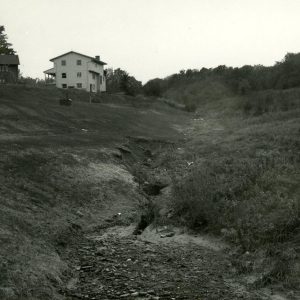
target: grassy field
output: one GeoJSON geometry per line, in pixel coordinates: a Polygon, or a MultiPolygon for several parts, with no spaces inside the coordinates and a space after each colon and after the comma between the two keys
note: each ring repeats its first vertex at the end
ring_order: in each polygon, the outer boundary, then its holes
{"type": "MultiPolygon", "coordinates": [[[[172,179],[172,187],[167,206],[161,211],[168,211],[172,216],[170,220],[193,229],[220,234],[239,247],[241,261],[245,260],[244,253],[252,253],[248,257],[249,265],[243,268],[243,263],[237,263],[239,269],[245,273],[255,272],[260,274],[257,284],[272,283],[283,283],[288,287],[299,287],[300,270],[299,263],[300,239],[300,150],[300,89],[262,91],[243,96],[236,96],[224,91],[224,87],[212,83],[203,89],[195,84],[188,85],[181,91],[177,91],[177,101],[196,104],[197,109],[184,133],[188,140],[175,152],[161,156],[161,165],[169,170],[168,176],[172,179]],[[215,89],[208,94],[207,90],[213,86],[215,89]]],[[[165,96],[170,98],[175,91],[170,91],[165,96]]]]}
{"type": "Polygon", "coordinates": [[[300,185],[300,89],[270,90],[255,92],[243,96],[232,94],[221,82],[195,82],[169,89],[164,95],[165,98],[194,107],[195,112],[190,114],[191,118],[189,124],[181,131],[185,138],[184,142],[158,155],[157,161],[148,169],[141,165],[137,165],[134,170],[141,180],[155,183],[160,175],[162,182],[170,182],[169,191],[157,199],[149,209],[149,217],[156,218],[155,222],[163,224],[176,224],[201,232],[213,233],[222,236],[228,241],[237,246],[234,258],[237,269],[243,274],[254,275],[256,285],[279,284],[287,288],[299,288],[300,284],[300,185]]]}
{"type": "Polygon", "coordinates": [[[61,286],[64,276],[68,275],[68,266],[63,257],[71,243],[80,237],[82,231],[110,219],[118,212],[123,212],[120,222],[132,220],[137,213],[137,208],[142,196],[135,190],[131,175],[127,172],[118,149],[131,137],[141,137],[154,139],[177,140],[179,135],[172,124],[184,124],[187,120],[185,115],[168,107],[144,102],[140,99],[126,98],[122,96],[103,96],[100,103],[88,104],[88,93],[74,91],[69,95],[73,101],[72,107],[60,106],[58,100],[63,96],[59,90],[52,88],[29,88],[17,86],[6,86],[0,90],[0,208],[0,299],[55,299],[60,297],[57,291],[61,286]]]}
{"type": "Polygon", "coordinates": [[[120,95],[103,95],[90,104],[87,92],[70,91],[69,97],[74,101],[72,107],[60,106],[57,101],[63,96],[60,90],[52,88],[31,88],[19,86],[8,86],[0,89],[0,208],[0,257],[0,299],[60,299],[57,292],[70,271],[64,257],[69,247],[79,239],[82,232],[114,219],[117,213],[122,212],[119,223],[137,222],[140,207],[149,196],[154,204],[144,208],[150,212],[149,220],[158,223],[170,223],[186,227],[193,230],[221,235],[235,246],[233,263],[240,274],[256,274],[256,285],[282,284],[284,288],[295,289],[299,288],[300,268],[299,258],[300,244],[300,197],[299,182],[300,118],[299,89],[279,91],[270,90],[243,96],[235,96],[220,83],[210,83],[199,86],[194,83],[183,88],[168,91],[163,97],[188,105],[198,104],[195,112],[189,113],[173,108],[162,102],[140,96],[134,98],[120,95]]]}

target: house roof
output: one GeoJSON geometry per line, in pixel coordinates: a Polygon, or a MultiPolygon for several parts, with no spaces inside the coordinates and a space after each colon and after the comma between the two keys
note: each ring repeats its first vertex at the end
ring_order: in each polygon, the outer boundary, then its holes
{"type": "Polygon", "coordinates": [[[19,59],[18,55],[6,55],[0,54],[0,64],[11,65],[19,65],[20,63],[19,64],[19,59]]]}
{"type": "Polygon", "coordinates": [[[101,65],[106,65],[106,63],[99,60],[96,60],[95,57],[93,57],[86,55],[73,51],[70,51],[68,52],[58,56],[51,59],[49,60],[53,62],[55,60],[59,58],[72,53],[85,57],[89,58],[94,62],[101,65]]]}
{"type": "Polygon", "coordinates": [[[52,75],[55,74],[55,69],[54,68],[50,68],[50,69],[44,71],[43,73],[52,75]]]}

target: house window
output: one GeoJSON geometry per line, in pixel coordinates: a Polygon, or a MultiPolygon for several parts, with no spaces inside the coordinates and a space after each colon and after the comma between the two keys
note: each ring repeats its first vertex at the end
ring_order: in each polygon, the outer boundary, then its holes
{"type": "Polygon", "coordinates": [[[67,84],[62,84],[62,88],[67,88],[67,84]]]}
{"type": "Polygon", "coordinates": [[[94,80],[96,77],[96,76],[93,72],[92,77],[94,80]]]}
{"type": "Polygon", "coordinates": [[[81,62],[81,60],[77,60],[77,65],[81,65],[82,60],[81,62]]]}
{"type": "Polygon", "coordinates": [[[77,88],[82,88],[82,83],[77,83],[77,88]]]}
{"type": "Polygon", "coordinates": [[[62,73],[62,78],[67,78],[67,77],[66,73],[62,73]]]}
{"type": "Polygon", "coordinates": [[[0,71],[3,72],[7,72],[8,70],[8,66],[6,65],[2,65],[4,66],[0,66],[0,71]]]}
{"type": "Polygon", "coordinates": [[[61,63],[62,66],[66,66],[66,60],[62,60],[61,63]]]}
{"type": "Polygon", "coordinates": [[[81,78],[82,74],[81,72],[77,72],[77,77],[80,78],[81,78]]]}
{"type": "Polygon", "coordinates": [[[102,84],[103,78],[100,74],[100,84],[102,84]]]}

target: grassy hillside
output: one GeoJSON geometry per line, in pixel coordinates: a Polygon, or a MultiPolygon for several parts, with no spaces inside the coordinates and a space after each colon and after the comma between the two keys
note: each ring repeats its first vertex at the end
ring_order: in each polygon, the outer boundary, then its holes
{"type": "Polygon", "coordinates": [[[57,292],[65,276],[69,275],[69,269],[64,259],[64,254],[72,242],[81,237],[81,232],[106,220],[114,219],[115,214],[122,211],[122,215],[118,220],[121,224],[135,217],[141,195],[135,190],[131,175],[126,170],[121,159],[121,153],[117,148],[123,145],[129,137],[147,137],[152,139],[177,140],[179,135],[172,125],[186,122],[186,116],[181,112],[162,106],[157,107],[155,103],[143,103],[141,99],[128,98],[105,95],[99,101],[110,103],[88,103],[88,93],[75,91],[69,95],[73,100],[73,106],[59,106],[58,101],[61,96],[61,91],[51,88],[29,88],[17,86],[1,86],[0,95],[0,236],[0,299],[57,299],[61,297],[57,292]]]}
{"type": "MultiPolygon", "coordinates": [[[[95,143],[99,139],[105,140],[105,137],[111,140],[117,140],[131,134],[139,135],[169,135],[169,130],[166,125],[169,120],[164,120],[155,109],[159,109],[162,114],[171,112],[170,117],[173,122],[180,114],[166,106],[157,106],[155,103],[147,102],[141,98],[136,98],[121,96],[103,95],[95,99],[100,103],[89,104],[89,97],[87,92],[74,90],[69,91],[69,96],[73,101],[73,105],[69,107],[61,106],[58,103],[60,98],[65,97],[61,90],[53,88],[24,88],[20,86],[9,86],[0,90],[1,104],[1,118],[0,122],[1,133],[9,136],[18,135],[32,139],[37,135],[48,135],[50,140],[52,136],[63,134],[70,134],[70,140],[73,136],[94,135],[95,143]]],[[[62,139],[68,141],[68,135],[62,139]]],[[[83,137],[82,142],[87,139],[83,137]]],[[[3,135],[1,139],[6,139],[3,135]]]]}
{"type": "Polygon", "coordinates": [[[207,80],[200,81],[198,80],[193,80],[189,82],[183,82],[166,90],[164,97],[183,104],[188,108],[194,106],[194,107],[201,106],[209,102],[213,102],[222,98],[230,96],[233,94],[230,90],[225,84],[220,81],[212,80],[207,80]]]}
{"type": "MultiPolygon", "coordinates": [[[[169,169],[168,175],[172,180],[171,191],[163,205],[158,201],[156,211],[168,212],[169,222],[183,225],[196,230],[211,232],[221,235],[239,247],[237,269],[243,274],[257,274],[256,284],[279,283],[291,288],[299,288],[300,268],[300,187],[300,89],[270,90],[255,92],[245,95],[233,95],[220,83],[212,81],[204,87],[204,82],[187,84],[167,91],[165,95],[183,102],[197,103],[197,108],[189,125],[183,132],[188,140],[175,151],[161,156],[160,167],[169,169]],[[246,259],[249,265],[244,266],[246,259]]],[[[166,223],[166,216],[162,212],[157,218],[166,223]]]]}
{"type": "Polygon", "coordinates": [[[64,258],[69,246],[81,237],[82,232],[93,226],[108,224],[124,224],[138,219],[140,203],[145,203],[145,191],[154,202],[148,206],[150,220],[155,214],[155,222],[169,223],[222,236],[235,245],[232,261],[238,276],[253,276],[255,285],[280,284],[285,288],[296,289],[300,287],[300,208],[299,172],[300,152],[300,88],[258,91],[242,95],[234,93],[220,81],[187,82],[166,91],[164,96],[184,104],[197,102],[196,112],[188,113],[171,108],[162,102],[141,97],[107,95],[94,99],[97,103],[88,104],[88,93],[72,90],[69,95],[74,104],[70,107],[58,105],[58,100],[62,95],[60,90],[52,88],[30,88],[15,86],[8,86],[0,90],[0,180],[1,184],[0,205],[0,257],[0,299],[61,299],[57,292],[70,271],[64,258]],[[160,193],[159,188],[169,186],[160,193]]]}

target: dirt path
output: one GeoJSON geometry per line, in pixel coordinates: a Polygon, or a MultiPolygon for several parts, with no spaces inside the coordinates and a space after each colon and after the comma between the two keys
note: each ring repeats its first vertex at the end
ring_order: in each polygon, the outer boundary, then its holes
{"type": "Polygon", "coordinates": [[[232,271],[232,266],[219,244],[207,241],[203,243],[204,239],[193,237],[177,234],[172,237],[160,237],[165,235],[161,233],[149,232],[144,235],[137,237],[131,234],[134,227],[115,227],[87,234],[70,255],[72,260],[73,278],[67,283],[67,287],[62,293],[69,299],[200,299],[275,299],[254,290],[248,289],[241,284],[232,271]]]}

